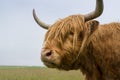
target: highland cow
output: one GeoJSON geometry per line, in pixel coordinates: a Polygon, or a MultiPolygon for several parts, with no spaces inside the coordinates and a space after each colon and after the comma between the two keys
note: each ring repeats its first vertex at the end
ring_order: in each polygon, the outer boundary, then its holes
{"type": "Polygon", "coordinates": [[[38,18],[35,13],[35,10],[33,10],[33,15],[36,22],[42,27],[48,30],[45,36],[44,45],[41,52],[41,58],[45,65],[51,68],[57,68],[63,70],[76,70],[80,69],[82,73],[86,76],[86,80],[120,80],[120,23],[113,22],[113,23],[106,24],[102,25],[99,25],[99,22],[95,20],[93,20],[101,15],[103,11],[103,0],[96,0],[96,10],[86,15],[72,15],[58,21],[55,24],[51,25],[47,25],[38,19],[38,18]]]}

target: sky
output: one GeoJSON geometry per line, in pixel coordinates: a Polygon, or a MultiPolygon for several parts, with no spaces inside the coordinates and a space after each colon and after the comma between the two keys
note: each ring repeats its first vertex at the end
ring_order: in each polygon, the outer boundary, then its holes
{"type": "MultiPolygon", "coordinates": [[[[33,18],[32,13],[33,8],[35,9],[37,14],[41,20],[48,24],[52,24],[56,21],[62,18],[64,18],[70,15],[77,14],[86,14],[91,11],[94,10],[95,6],[95,0],[0,0],[0,65],[11,65],[38,66],[44,66],[40,59],[40,53],[42,46],[45,34],[47,30],[44,29],[39,27],[35,22],[33,18]]],[[[119,22],[120,20],[120,9],[118,8],[120,5],[119,6],[120,1],[118,0],[114,1],[116,0],[104,0],[104,11],[102,15],[98,18],[95,19],[101,23],[99,24],[104,24],[112,22],[119,22]]]]}

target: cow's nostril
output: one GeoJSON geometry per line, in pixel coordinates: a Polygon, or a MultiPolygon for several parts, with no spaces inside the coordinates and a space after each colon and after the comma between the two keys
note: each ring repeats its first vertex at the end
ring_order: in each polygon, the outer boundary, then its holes
{"type": "Polygon", "coordinates": [[[47,49],[43,49],[42,48],[41,57],[48,59],[46,58],[51,58],[49,57],[53,54],[52,50],[47,49]]]}
{"type": "Polygon", "coordinates": [[[51,51],[47,53],[46,54],[47,57],[51,56],[52,52],[51,51]]]}

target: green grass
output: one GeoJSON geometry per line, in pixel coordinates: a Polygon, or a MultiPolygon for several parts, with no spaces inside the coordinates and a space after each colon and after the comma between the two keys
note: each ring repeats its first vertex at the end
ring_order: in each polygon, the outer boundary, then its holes
{"type": "Polygon", "coordinates": [[[83,80],[83,77],[79,70],[77,71],[61,71],[54,69],[47,68],[41,67],[33,67],[17,66],[1,66],[0,69],[0,80],[83,80]]]}

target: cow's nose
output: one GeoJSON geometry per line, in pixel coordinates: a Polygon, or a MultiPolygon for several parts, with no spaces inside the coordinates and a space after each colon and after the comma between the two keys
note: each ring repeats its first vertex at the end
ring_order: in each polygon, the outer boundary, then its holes
{"type": "Polygon", "coordinates": [[[42,57],[47,59],[52,55],[52,51],[48,49],[42,49],[41,56],[42,57]]]}

